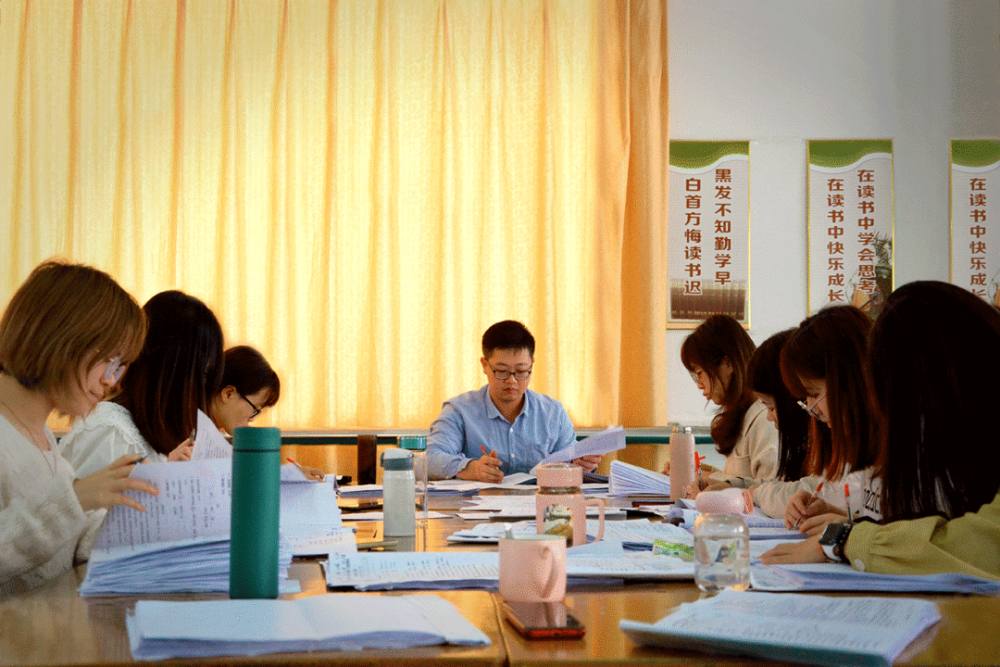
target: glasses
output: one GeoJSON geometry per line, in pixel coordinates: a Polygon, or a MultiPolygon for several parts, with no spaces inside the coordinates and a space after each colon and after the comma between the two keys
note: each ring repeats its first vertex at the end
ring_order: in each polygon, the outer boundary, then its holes
{"type": "Polygon", "coordinates": [[[801,408],[807,412],[813,417],[822,421],[822,417],[817,413],[815,409],[819,402],[823,400],[826,397],[827,393],[825,392],[815,400],[811,406],[803,400],[796,401],[801,408]]]}
{"type": "Polygon", "coordinates": [[[108,365],[102,377],[102,382],[106,383],[112,386],[118,383],[126,370],[127,364],[122,362],[121,358],[117,356],[109,360],[108,365]]]}
{"type": "Polygon", "coordinates": [[[504,370],[497,370],[487,363],[495,378],[499,380],[506,380],[512,375],[517,380],[523,381],[530,377],[532,369],[510,371],[504,370]]]}
{"type": "Polygon", "coordinates": [[[261,408],[259,408],[245,396],[242,392],[238,392],[241,398],[245,401],[252,407],[254,411],[248,418],[248,422],[252,421],[255,417],[259,415],[261,411],[261,408]]]}
{"type": "Polygon", "coordinates": [[[700,370],[695,372],[691,372],[690,375],[693,381],[697,384],[701,382],[701,378],[705,373],[706,371],[700,370]]]}

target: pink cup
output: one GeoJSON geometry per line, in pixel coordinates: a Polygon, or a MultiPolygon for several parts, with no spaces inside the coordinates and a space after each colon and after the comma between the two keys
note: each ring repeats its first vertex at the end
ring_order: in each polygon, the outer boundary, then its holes
{"type": "Polygon", "coordinates": [[[564,599],[566,587],[566,539],[557,535],[537,535],[527,534],[512,538],[500,538],[499,543],[499,593],[504,600],[520,602],[556,602],[564,599]]]}

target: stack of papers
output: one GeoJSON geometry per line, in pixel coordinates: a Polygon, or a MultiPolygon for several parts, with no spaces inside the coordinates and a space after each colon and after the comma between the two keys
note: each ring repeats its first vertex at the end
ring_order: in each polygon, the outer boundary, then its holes
{"type": "Polygon", "coordinates": [[[986,595],[1000,595],[1000,582],[971,576],[952,573],[928,575],[891,575],[857,571],[843,563],[820,563],[776,566],[757,564],[751,566],[751,584],[753,589],[765,591],[866,591],[920,593],[952,593],[986,595]]]}
{"type": "MultiPolygon", "coordinates": [[[[537,514],[536,495],[497,495],[483,496],[471,501],[466,501],[469,505],[457,514],[460,518],[473,520],[494,519],[512,519],[535,518],[537,514]]],[[[604,517],[621,517],[625,516],[625,510],[621,508],[604,507],[604,517]]],[[[595,506],[587,506],[586,511],[587,517],[599,517],[599,508],[595,506]]]]}
{"type": "Polygon", "coordinates": [[[601,455],[626,448],[624,426],[614,426],[575,442],[569,446],[553,453],[539,462],[532,470],[532,474],[536,474],[537,467],[542,464],[571,462],[578,458],[589,455],[601,455]]]}
{"type": "Polygon", "coordinates": [[[609,495],[616,497],[634,495],[653,495],[670,496],[670,480],[669,476],[616,460],[611,462],[609,481],[609,495]]]}
{"type": "MultiPolygon", "coordinates": [[[[358,590],[403,590],[412,589],[435,590],[478,588],[493,590],[497,588],[499,575],[499,554],[495,552],[440,552],[406,553],[391,552],[383,553],[331,554],[326,569],[327,585],[333,588],[354,588],[358,590]]],[[[693,563],[687,563],[677,558],[649,553],[625,553],[620,543],[603,543],[600,550],[569,551],[567,557],[567,576],[569,580],[585,578],[589,581],[632,578],[669,580],[674,579],[693,579],[693,563]]]]}
{"type": "MultiPolygon", "coordinates": [[[[691,532],[680,527],[664,522],[653,523],[646,519],[605,522],[604,541],[618,541],[628,550],[652,550],[653,540],[659,540],[693,547],[693,536],[691,532]]],[[[450,542],[495,543],[505,534],[505,525],[510,525],[513,535],[537,534],[536,521],[530,520],[508,524],[501,522],[488,522],[454,532],[446,539],[450,542]]],[[[599,529],[599,520],[587,520],[586,525],[588,540],[594,540],[599,529]]]]}
{"type": "Polygon", "coordinates": [[[619,627],[637,644],[763,657],[767,659],[835,666],[849,664],[890,666],[910,643],[940,619],[936,606],[930,601],[917,599],[830,597],[794,594],[775,596],[771,594],[725,590],[715,597],[681,605],[675,612],[654,624],[622,620],[619,627]]]}
{"type": "Polygon", "coordinates": [[[434,595],[386,596],[366,596],[346,594],[326,594],[294,600],[233,600],[178,602],[139,600],[126,621],[133,658],[146,660],[234,655],[260,655],[273,653],[336,650],[395,649],[446,644],[469,646],[489,645],[490,639],[472,624],[450,603],[434,595]]]}
{"type": "MultiPolygon", "coordinates": [[[[230,518],[232,482],[231,459],[213,459],[197,461],[143,464],[134,468],[132,475],[150,482],[162,492],[157,496],[127,492],[146,506],[146,513],[116,505],[108,511],[91,554],[86,576],[80,588],[81,596],[156,593],[229,591],[230,518]]],[[[304,511],[327,501],[333,492],[318,483],[296,484],[288,508],[284,507],[284,485],[281,523],[294,531],[304,524],[294,516],[295,510],[304,511]]],[[[298,590],[298,581],[287,581],[287,570],[293,554],[285,540],[279,543],[279,584],[283,592],[298,590]]],[[[327,513],[324,526],[340,525],[335,502],[327,513]]]]}

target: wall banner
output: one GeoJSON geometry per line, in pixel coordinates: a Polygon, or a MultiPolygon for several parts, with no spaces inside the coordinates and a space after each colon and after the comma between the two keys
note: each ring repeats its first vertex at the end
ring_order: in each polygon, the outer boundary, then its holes
{"type": "Polygon", "coordinates": [[[951,148],[951,282],[967,289],[1000,307],[1000,140],[952,140],[951,148]]]}
{"type": "Polygon", "coordinates": [[[709,315],[717,313],[728,314],[749,327],[749,141],[716,142],[702,141],[671,141],[668,214],[668,289],[667,328],[676,329],[694,328],[709,315]]]}
{"type": "Polygon", "coordinates": [[[808,263],[809,267],[808,300],[810,314],[829,304],[852,304],[876,317],[885,299],[893,289],[893,160],[891,140],[865,140],[808,141],[808,263]]]}

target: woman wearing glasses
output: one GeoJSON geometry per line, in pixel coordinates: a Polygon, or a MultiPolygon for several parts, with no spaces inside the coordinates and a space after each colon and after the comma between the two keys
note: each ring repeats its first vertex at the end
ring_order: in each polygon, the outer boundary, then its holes
{"type": "MultiPolygon", "coordinates": [[[[738,321],[727,315],[712,315],[687,336],[681,348],[681,360],[706,399],[721,407],[711,423],[711,434],[719,453],[727,457],[722,471],[702,465],[700,478],[697,482],[700,490],[729,486],[744,488],[775,477],[777,466],[779,433],[767,419],[767,409],[752,393],[746,377],[748,363],[755,349],[753,341],[738,321]]],[[[663,471],[669,474],[669,463],[663,471]]]]}
{"type": "Polygon", "coordinates": [[[190,436],[196,426],[198,409],[209,415],[212,398],[218,393],[223,371],[223,334],[217,318],[201,300],[174,290],[156,294],[143,306],[148,322],[148,333],[143,349],[120,384],[120,391],[110,401],[101,402],[89,416],[77,420],[60,444],[64,455],[80,475],[85,475],[106,465],[115,458],[124,454],[137,454],[151,461],[186,460],[190,458],[193,443],[190,436]]]}
{"type": "Polygon", "coordinates": [[[145,333],[145,321],[139,305],[107,274],[83,265],[49,261],[38,266],[15,293],[0,320],[0,597],[33,587],[60,574],[87,558],[103,513],[91,511],[117,504],[143,510],[141,503],[121,493],[129,489],[159,494],[150,484],[128,477],[138,457],[121,457],[91,475],[76,479],[72,467],[57,451],[55,438],[45,422],[52,411],[78,416],[89,414],[140,351],[145,333]]]}
{"type": "Polygon", "coordinates": [[[830,503],[804,490],[792,495],[785,512],[786,525],[811,534],[822,531],[826,523],[842,520],[857,513],[875,519],[879,518],[877,479],[872,480],[872,467],[875,463],[876,451],[870,440],[873,424],[870,408],[866,356],[868,334],[871,328],[871,319],[862,311],[852,306],[831,306],[804,320],[783,348],[781,354],[781,375],[792,394],[801,398],[798,404],[812,416],[809,431],[810,462],[813,473],[828,481],[824,486],[828,494],[843,492],[843,501],[830,503]]]}
{"type": "Polygon", "coordinates": [[[261,353],[250,346],[237,346],[227,349],[224,356],[224,369],[221,381],[221,388],[212,399],[210,415],[217,426],[231,436],[235,428],[247,426],[263,410],[276,404],[280,395],[280,379],[261,353]]]}
{"type": "Polygon", "coordinates": [[[818,562],[828,558],[849,563],[854,569],[889,574],[956,573],[1000,580],[1000,478],[995,474],[1000,464],[1000,450],[997,446],[995,410],[1000,400],[1000,353],[1000,310],[962,288],[942,282],[922,281],[902,286],[889,296],[871,332],[868,355],[871,370],[873,403],[879,417],[878,464],[880,473],[882,522],[831,523],[822,536],[778,547],[762,557],[768,563],[818,562]]]}

